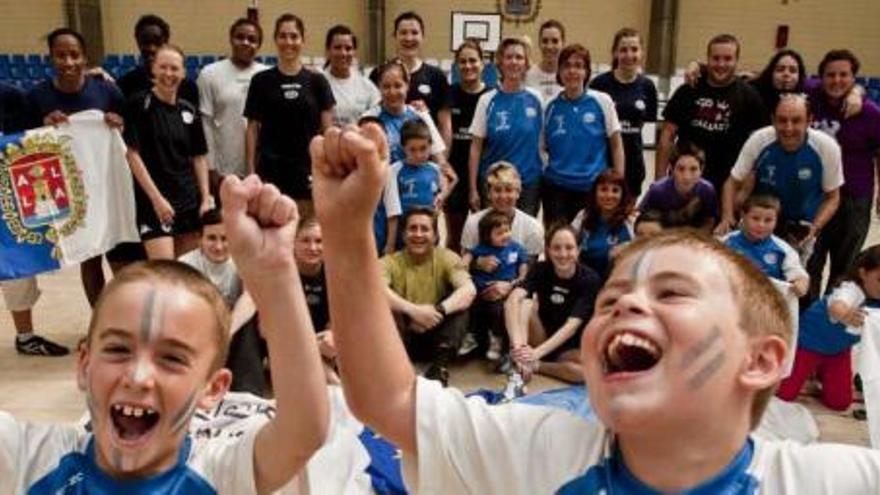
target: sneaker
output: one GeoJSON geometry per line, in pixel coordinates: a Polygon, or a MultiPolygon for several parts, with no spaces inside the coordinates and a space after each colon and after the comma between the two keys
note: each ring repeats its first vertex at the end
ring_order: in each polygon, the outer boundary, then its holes
{"type": "Polygon", "coordinates": [[[434,363],[425,371],[424,376],[426,379],[439,381],[444,387],[448,387],[449,376],[448,367],[434,363]]]}
{"type": "Polygon", "coordinates": [[[41,356],[50,356],[55,357],[69,354],[68,348],[36,335],[35,335],[23,341],[17,339],[15,344],[17,352],[22,355],[41,356]]]}
{"type": "Polygon", "coordinates": [[[475,334],[468,332],[463,338],[460,346],[458,350],[458,356],[465,356],[469,354],[473,351],[478,347],[478,343],[475,334]]]}
{"type": "Polygon", "coordinates": [[[508,375],[515,370],[515,366],[513,361],[509,354],[503,354],[497,362],[497,364],[495,367],[495,373],[500,374],[508,375]]]}
{"type": "Polygon", "coordinates": [[[501,359],[502,348],[503,344],[503,340],[499,337],[490,333],[489,338],[489,344],[488,349],[486,353],[486,358],[491,361],[496,361],[501,359]]]}
{"type": "Polygon", "coordinates": [[[517,398],[522,397],[526,394],[526,387],[522,376],[519,372],[513,371],[508,376],[508,382],[502,394],[503,397],[502,402],[509,402],[517,398]]]}

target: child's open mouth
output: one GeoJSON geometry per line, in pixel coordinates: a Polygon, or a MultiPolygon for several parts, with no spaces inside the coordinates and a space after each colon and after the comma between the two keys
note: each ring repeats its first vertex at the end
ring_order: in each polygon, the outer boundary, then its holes
{"type": "Polygon", "coordinates": [[[657,364],[662,356],[662,351],[658,345],[646,336],[626,331],[617,333],[608,340],[603,353],[604,369],[605,374],[624,373],[634,373],[649,370],[657,364]]]}
{"type": "Polygon", "coordinates": [[[158,422],[160,417],[159,413],[151,408],[118,403],[111,406],[110,416],[115,430],[119,439],[129,442],[135,442],[143,438],[154,429],[158,422]]]}

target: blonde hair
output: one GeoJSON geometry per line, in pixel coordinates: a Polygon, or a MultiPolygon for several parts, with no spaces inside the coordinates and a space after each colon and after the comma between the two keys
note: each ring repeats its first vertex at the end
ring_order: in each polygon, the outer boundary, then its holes
{"type": "Polygon", "coordinates": [[[509,162],[501,160],[489,166],[486,176],[487,187],[490,189],[494,187],[503,187],[507,186],[521,189],[521,179],[519,174],[514,165],[509,162]]]}
{"type": "MultiPolygon", "coordinates": [[[[755,264],[740,254],[728,248],[718,240],[700,231],[689,229],[669,229],[649,237],[638,238],[623,249],[615,261],[616,265],[628,258],[650,250],[671,246],[684,246],[705,253],[726,266],[725,272],[728,277],[736,306],[739,326],[750,337],[774,335],[781,338],[790,346],[794,345],[792,338],[790,314],[782,296],[755,264]]],[[[754,397],[751,410],[751,427],[756,428],[769,401],[776,389],[775,385],[757,392],[754,397]]]]}
{"type": "MultiPolygon", "coordinates": [[[[94,306],[89,324],[86,343],[90,345],[102,308],[108,299],[124,285],[138,282],[157,283],[181,287],[203,300],[210,306],[215,325],[210,330],[213,334],[217,349],[210,371],[213,372],[225,365],[228,349],[230,321],[230,314],[223,297],[215,285],[197,270],[183,263],[171,260],[148,260],[130,265],[119,272],[104,288],[94,306]]],[[[194,328],[190,331],[198,331],[201,329],[194,328]]]]}

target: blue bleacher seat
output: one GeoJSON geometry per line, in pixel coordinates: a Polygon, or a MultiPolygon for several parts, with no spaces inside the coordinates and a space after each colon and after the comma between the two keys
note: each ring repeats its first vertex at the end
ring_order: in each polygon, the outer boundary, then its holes
{"type": "Polygon", "coordinates": [[[41,64],[30,64],[26,66],[26,73],[29,79],[38,79],[40,80],[43,79],[45,75],[44,68],[41,64]]]}
{"type": "Polygon", "coordinates": [[[201,58],[200,67],[204,67],[206,65],[213,63],[217,61],[217,57],[213,55],[203,55],[201,58]]]}
{"type": "Polygon", "coordinates": [[[0,80],[6,80],[11,78],[9,66],[0,64],[0,80]]]}
{"type": "Polygon", "coordinates": [[[24,65],[14,64],[9,66],[10,74],[10,78],[16,80],[21,80],[25,79],[26,75],[26,71],[24,65]]]}
{"type": "Polygon", "coordinates": [[[27,64],[30,65],[42,65],[43,63],[43,56],[38,54],[31,54],[27,55],[27,64]]]}
{"type": "Polygon", "coordinates": [[[191,68],[199,67],[200,61],[199,56],[190,55],[188,56],[187,56],[185,61],[185,65],[187,68],[191,68]]]}
{"type": "Polygon", "coordinates": [[[17,65],[25,65],[26,63],[26,59],[24,55],[22,54],[13,54],[12,57],[12,64],[17,65]]]}
{"type": "Polygon", "coordinates": [[[276,56],[267,56],[266,55],[264,64],[271,66],[276,66],[278,63],[278,57],[276,56]]]}
{"type": "Polygon", "coordinates": [[[106,68],[107,67],[115,67],[121,65],[121,60],[119,56],[115,54],[105,55],[104,61],[102,65],[106,68]]]}
{"type": "Polygon", "coordinates": [[[138,61],[135,55],[130,54],[126,54],[122,56],[121,63],[124,66],[129,67],[133,67],[138,65],[138,61]]]}
{"type": "Polygon", "coordinates": [[[880,78],[869,78],[866,86],[869,88],[875,88],[879,90],[880,90],[880,78]]]}
{"type": "Polygon", "coordinates": [[[0,65],[7,66],[11,65],[11,59],[9,55],[7,54],[0,54],[0,65]]]}
{"type": "Polygon", "coordinates": [[[186,74],[187,78],[193,80],[197,80],[199,71],[198,67],[187,67],[186,70],[186,74]]]}
{"type": "Polygon", "coordinates": [[[50,65],[43,68],[45,78],[54,78],[55,74],[55,72],[54,68],[50,65]]]}

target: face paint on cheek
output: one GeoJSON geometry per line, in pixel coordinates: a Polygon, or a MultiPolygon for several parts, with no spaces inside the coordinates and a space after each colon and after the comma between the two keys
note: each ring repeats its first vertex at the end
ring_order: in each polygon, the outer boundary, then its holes
{"type": "Polygon", "coordinates": [[[178,432],[187,425],[190,419],[195,412],[196,406],[196,395],[194,391],[184,404],[182,408],[176,413],[172,419],[171,426],[171,430],[174,434],[178,432]]]}
{"type": "Polygon", "coordinates": [[[701,358],[705,353],[709,351],[715,342],[719,341],[721,337],[721,329],[715,324],[708,335],[698,342],[688,350],[682,359],[680,366],[680,369],[683,371],[689,367],[695,362],[701,358]]]}
{"type": "Polygon", "coordinates": [[[709,360],[702,369],[689,379],[687,383],[691,389],[696,389],[700,388],[712,378],[722,366],[725,358],[725,354],[724,350],[719,350],[718,353],[709,360]]]}

